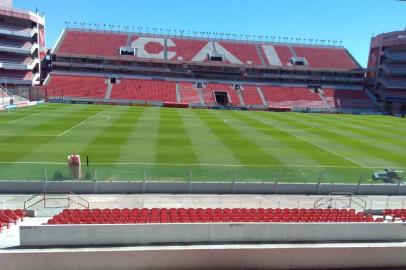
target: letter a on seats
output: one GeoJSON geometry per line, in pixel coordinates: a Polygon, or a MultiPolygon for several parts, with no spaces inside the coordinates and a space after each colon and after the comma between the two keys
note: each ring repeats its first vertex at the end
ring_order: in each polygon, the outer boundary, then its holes
{"type": "Polygon", "coordinates": [[[236,64],[242,64],[242,62],[235,56],[230,52],[227,50],[217,42],[209,42],[193,57],[192,61],[201,62],[202,62],[207,59],[207,55],[215,51],[218,53],[223,55],[225,59],[231,63],[236,64]]]}

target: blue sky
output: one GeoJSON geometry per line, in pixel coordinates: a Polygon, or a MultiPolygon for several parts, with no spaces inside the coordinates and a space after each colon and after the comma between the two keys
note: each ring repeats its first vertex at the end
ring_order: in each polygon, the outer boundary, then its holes
{"type": "Polygon", "coordinates": [[[142,27],[184,30],[209,32],[277,36],[282,36],[332,40],[341,40],[362,66],[366,66],[370,40],[373,35],[388,31],[400,30],[406,28],[406,3],[394,0],[207,0],[203,1],[193,0],[114,0],[14,0],[14,7],[34,10],[37,8],[46,15],[47,25],[47,46],[52,48],[65,25],[65,21],[120,25],[127,25],[131,27],[142,27]]]}

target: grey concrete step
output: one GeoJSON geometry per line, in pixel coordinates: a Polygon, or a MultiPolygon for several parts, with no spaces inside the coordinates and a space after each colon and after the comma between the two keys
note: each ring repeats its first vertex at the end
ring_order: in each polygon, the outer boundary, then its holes
{"type": "Polygon", "coordinates": [[[111,95],[113,85],[112,84],[108,84],[106,92],[104,99],[107,100],[109,100],[111,95]]]}
{"type": "Polygon", "coordinates": [[[264,106],[268,106],[268,103],[265,98],[260,87],[256,87],[256,89],[259,95],[264,106]]]}
{"type": "Polygon", "coordinates": [[[45,207],[47,208],[37,209],[35,211],[35,217],[51,217],[58,214],[63,211],[66,207],[45,207]]]}

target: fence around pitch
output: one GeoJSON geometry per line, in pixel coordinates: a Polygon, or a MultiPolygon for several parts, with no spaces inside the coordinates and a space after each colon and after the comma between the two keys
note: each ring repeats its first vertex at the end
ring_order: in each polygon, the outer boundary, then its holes
{"type": "MultiPolygon", "coordinates": [[[[184,164],[125,163],[109,164],[94,164],[87,166],[83,164],[80,168],[80,178],[76,179],[67,164],[63,163],[32,162],[10,163],[0,163],[0,180],[61,181],[83,180],[90,181],[123,181],[186,182],[221,182],[225,183],[238,182],[273,183],[341,184],[366,184],[370,185],[377,184],[397,185],[399,182],[395,180],[391,181],[373,180],[373,173],[378,172],[384,172],[385,168],[333,167],[292,166],[292,167],[265,165],[224,165],[208,164],[204,165],[184,164]]],[[[404,168],[395,168],[399,172],[400,182],[402,186],[404,168]]]]}

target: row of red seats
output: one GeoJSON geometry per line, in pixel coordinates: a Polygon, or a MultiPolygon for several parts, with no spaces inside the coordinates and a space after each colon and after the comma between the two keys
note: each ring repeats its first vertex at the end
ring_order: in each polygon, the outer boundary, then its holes
{"type": "Polygon", "coordinates": [[[261,86],[261,89],[265,98],[271,106],[278,107],[305,107],[320,108],[324,106],[324,104],[319,95],[313,92],[306,87],[296,87],[274,86],[261,86]]]}
{"type": "Polygon", "coordinates": [[[102,32],[69,31],[68,30],[65,34],[59,47],[57,50],[58,53],[75,54],[85,55],[106,56],[118,56],[119,52],[119,48],[126,45],[128,37],[126,34],[113,34],[102,32]]]}
{"type": "Polygon", "coordinates": [[[173,208],[133,209],[119,209],[86,209],[82,210],[76,209],[72,210],[66,209],[61,213],[49,220],[47,224],[102,224],[125,223],[196,223],[219,222],[375,222],[379,222],[384,221],[381,219],[374,220],[373,216],[360,212],[356,213],[354,209],[287,209],[289,208],[281,209],[280,208],[274,209],[238,209],[222,209],[218,208],[214,209],[173,208]]]}
{"type": "MultiPolygon", "coordinates": [[[[209,40],[189,39],[172,37],[167,40],[167,49],[163,46],[154,38],[144,36],[141,44],[144,44],[144,50],[155,55],[167,50],[169,53],[170,60],[189,61],[199,61],[208,62],[207,58],[198,57],[203,48],[208,46],[222,52],[224,47],[225,63],[233,62],[248,65],[275,65],[275,63],[270,63],[270,58],[276,58],[280,59],[282,66],[291,66],[290,58],[294,56],[293,50],[297,56],[306,58],[309,67],[318,68],[327,68],[351,70],[359,68],[358,64],[354,61],[349,53],[343,48],[338,48],[311,46],[303,46],[285,44],[273,45],[274,52],[268,56],[264,49],[264,44],[239,41],[219,41],[208,44],[209,40]],[[262,56],[264,63],[260,60],[262,56]]],[[[133,34],[130,35],[122,33],[100,32],[91,32],[85,31],[69,30],[64,34],[58,47],[56,53],[91,55],[113,57],[119,57],[119,51],[120,47],[128,45],[129,37],[132,44],[140,38],[133,34]]],[[[137,50],[137,57],[151,57],[140,54],[137,50]]]]}
{"type": "Polygon", "coordinates": [[[388,220],[388,217],[390,221],[394,222],[398,219],[399,221],[399,218],[402,222],[406,222],[406,209],[386,209],[382,211],[383,219],[384,220],[388,220]]]}
{"type": "Polygon", "coordinates": [[[367,95],[365,91],[357,90],[343,90],[331,89],[327,88],[323,89],[324,95],[326,100],[331,107],[340,108],[372,108],[372,101],[367,95]]]}
{"type": "Polygon", "coordinates": [[[25,213],[23,210],[19,209],[15,210],[8,209],[4,210],[0,210],[0,233],[1,231],[3,226],[7,227],[8,229],[10,226],[10,224],[17,224],[17,223],[20,219],[21,221],[24,219],[25,213]]]}
{"type": "MultiPolygon", "coordinates": [[[[140,79],[124,79],[119,83],[113,85],[110,99],[120,99],[165,102],[177,102],[176,83],[173,81],[163,81],[140,79]]],[[[60,75],[53,75],[46,88],[48,96],[80,97],[87,98],[104,98],[106,93],[107,88],[106,79],[101,77],[60,75]]],[[[257,86],[262,92],[265,99],[271,107],[291,108],[295,107],[318,108],[323,108],[324,104],[319,95],[313,92],[306,87],[266,86],[257,86]]],[[[216,104],[214,93],[216,91],[227,92],[230,104],[241,105],[240,99],[232,84],[218,84],[210,83],[206,84],[204,88],[199,90],[194,88],[192,83],[183,82],[179,82],[179,87],[180,101],[184,103],[200,103],[200,98],[199,94],[200,90],[205,104],[216,104]]],[[[362,91],[324,89],[324,94],[327,101],[331,107],[354,108],[370,108],[372,104],[368,96],[362,91]]],[[[243,85],[241,88],[241,95],[246,106],[257,105],[264,105],[258,92],[255,85],[243,85]]]]}
{"type": "Polygon", "coordinates": [[[181,99],[181,103],[200,103],[199,91],[200,90],[195,88],[193,83],[185,82],[179,82],[180,93],[181,99]]]}
{"type": "Polygon", "coordinates": [[[243,87],[243,91],[241,91],[242,96],[245,103],[245,105],[264,105],[258,92],[255,85],[246,85],[243,87]]]}
{"type": "Polygon", "coordinates": [[[176,91],[176,83],[171,81],[146,80],[142,79],[123,79],[120,83],[114,84],[112,90],[110,98],[113,99],[120,99],[139,100],[152,101],[173,102],[177,102],[176,91]]]}
{"type": "Polygon", "coordinates": [[[117,208],[112,209],[108,208],[100,209],[96,208],[94,209],[64,209],[61,214],[75,215],[82,214],[106,214],[104,215],[114,214],[145,213],[150,213],[163,211],[164,212],[174,212],[181,213],[185,212],[194,213],[205,213],[209,214],[214,212],[218,214],[237,213],[280,213],[287,214],[291,213],[310,214],[338,214],[342,215],[351,214],[356,214],[355,209],[339,209],[301,208],[150,208],[125,208],[121,209],[117,208]]]}
{"type": "Polygon", "coordinates": [[[384,209],[383,211],[383,215],[386,216],[392,216],[392,215],[396,217],[406,216],[406,209],[384,209]]]}
{"type": "MultiPolygon", "coordinates": [[[[241,62],[242,64],[251,65],[262,65],[262,63],[256,47],[255,44],[230,42],[218,42],[219,45],[223,47],[233,55],[237,57],[241,62]]],[[[227,58],[227,55],[224,57],[227,58]]]]}
{"type": "Polygon", "coordinates": [[[310,47],[292,46],[298,57],[304,57],[307,61],[309,66],[312,67],[317,68],[332,67],[340,69],[346,69],[350,70],[360,68],[353,60],[345,49],[341,48],[332,48],[314,47],[310,47]]]}
{"type": "Polygon", "coordinates": [[[69,97],[76,97],[99,98],[104,98],[107,89],[107,85],[103,77],[77,76],[54,75],[46,87],[47,95],[56,97],[60,96],[69,97]]]}

